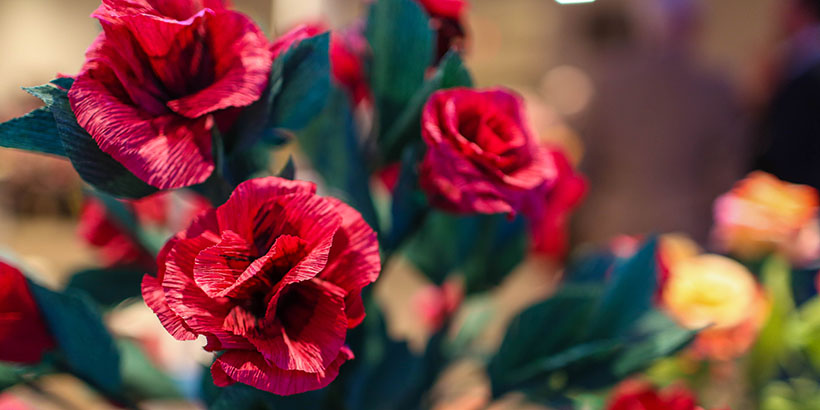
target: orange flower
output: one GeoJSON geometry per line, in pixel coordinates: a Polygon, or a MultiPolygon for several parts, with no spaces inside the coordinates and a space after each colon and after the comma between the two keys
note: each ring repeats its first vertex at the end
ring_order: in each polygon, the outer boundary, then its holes
{"type": "Polygon", "coordinates": [[[820,254],[820,232],[817,225],[818,205],[818,193],[812,187],[784,182],[767,173],[756,171],[740,182],[729,192],[716,200],[714,210],[715,223],[713,237],[721,248],[744,259],[756,259],[772,252],[781,252],[795,260],[801,262],[815,258],[820,254]]]}
{"type": "Polygon", "coordinates": [[[742,264],[722,256],[709,254],[697,255],[697,246],[680,239],[672,240],[662,238],[660,254],[663,264],[668,270],[668,277],[664,284],[661,298],[664,309],[682,326],[691,329],[703,329],[696,338],[692,346],[692,351],[696,356],[718,360],[727,360],[741,355],[747,351],[755,340],[768,314],[769,304],[762,290],[750,272],[742,264]]]}

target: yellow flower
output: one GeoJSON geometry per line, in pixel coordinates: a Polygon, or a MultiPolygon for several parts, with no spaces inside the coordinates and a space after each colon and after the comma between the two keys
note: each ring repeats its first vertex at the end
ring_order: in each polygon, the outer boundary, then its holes
{"type": "Polygon", "coordinates": [[[820,234],[817,229],[818,197],[817,192],[812,187],[784,182],[769,174],[757,171],[738,183],[731,191],[716,200],[714,210],[715,223],[713,237],[723,249],[745,259],[759,258],[769,253],[779,251],[799,261],[814,258],[820,249],[820,234]]]}
{"type": "Polygon", "coordinates": [[[666,309],[682,326],[692,329],[700,329],[708,326],[713,329],[728,328],[738,325],[749,317],[754,307],[758,290],[756,280],[745,267],[737,262],[723,256],[707,254],[692,257],[678,261],[669,266],[669,277],[665,285],[662,298],[666,309]]]}

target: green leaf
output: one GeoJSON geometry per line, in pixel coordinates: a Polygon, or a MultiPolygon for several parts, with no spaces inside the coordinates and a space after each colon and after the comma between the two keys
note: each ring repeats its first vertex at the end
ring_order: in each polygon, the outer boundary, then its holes
{"type": "Polygon", "coordinates": [[[30,289],[44,317],[49,330],[56,340],[60,351],[63,353],[65,361],[72,373],[82,378],[108,395],[119,395],[122,391],[122,380],[120,370],[120,358],[114,341],[103,324],[99,313],[89,299],[80,293],[70,291],[63,293],[57,293],[31,282],[30,289]]]}
{"type": "Polygon", "coordinates": [[[488,371],[492,384],[493,396],[498,397],[514,389],[522,380],[519,371],[533,362],[541,360],[547,360],[552,356],[568,349],[580,342],[585,330],[583,324],[587,323],[594,311],[594,306],[601,292],[598,288],[590,286],[566,286],[547,300],[529,308],[514,319],[509,326],[499,349],[488,365],[488,371]]]}
{"type": "Polygon", "coordinates": [[[416,92],[423,84],[426,71],[432,64],[434,56],[434,36],[429,24],[429,18],[415,0],[377,0],[370,8],[366,30],[366,36],[372,49],[372,59],[370,70],[371,88],[374,94],[377,111],[377,127],[386,128],[393,124],[416,92]]]}
{"type": "Polygon", "coordinates": [[[467,247],[472,242],[472,248],[467,259],[461,268],[465,276],[465,293],[470,294],[490,290],[499,285],[524,259],[529,248],[529,239],[525,219],[522,215],[512,221],[505,215],[482,215],[473,217],[474,231],[473,235],[462,239],[467,247]]]}
{"type": "Polygon", "coordinates": [[[764,288],[768,292],[772,306],[767,320],[759,334],[757,340],[750,353],[748,366],[749,376],[754,385],[759,388],[777,374],[779,365],[784,359],[788,352],[786,337],[786,325],[789,318],[794,312],[794,303],[791,292],[790,267],[785,260],[776,256],[767,259],[762,266],[761,279],[764,288]]]}
{"type": "Polygon", "coordinates": [[[26,88],[28,92],[42,100],[53,116],[59,136],[66,154],[83,180],[99,190],[118,197],[133,198],[140,198],[158,191],[138,178],[110,156],[102,151],[94,140],[78,123],[70,106],[68,96],[68,89],[72,83],[71,79],[60,79],[52,82],[65,88],[49,85],[26,88]]]}
{"type": "Polygon", "coordinates": [[[638,336],[636,341],[627,345],[626,349],[614,362],[613,370],[616,377],[623,378],[648,366],[658,359],[668,356],[690,343],[696,335],[697,331],[686,329],[679,326],[672,320],[664,314],[654,310],[652,313],[643,317],[637,325],[638,336]]]}
{"type": "Polygon", "coordinates": [[[274,71],[280,72],[282,82],[281,89],[274,99],[270,119],[276,127],[291,130],[298,130],[307,126],[316,115],[321,112],[328,98],[331,86],[330,81],[330,64],[328,55],[330,36],[329,32],[303,40],[295,45],[281,58],[276,60],[274,71]],[[276,65],[281,60],[281,71],[276,65]]]}
{"type": "Polygon", "coordinates": [[[85,270],[74,274],[67,285],[67,289],[83,291],[97,303],[105,307],[110,308],[115,306],[130,298],[138,298],[141,294],[141,284],[143,276],[147,273],[140,268],[122,268],[98,269],[85,270]]]}
{"type": "Polygon", "coordinates": [[[434,75],[424,83],[422,87],[416,91],[399,117],[389,127],[385,127],[386,132],[383,136],[382,143],[385,163],[391,163],[399,158],[406,145],[415,139],[419,139],[421,134],[421,117],[424,106],[432,94],[437,90],[458,87],[471,87],[473,83],[471,75],[463,63],[459,54],[451,50],[444,57],[434,75]]]}
{"type": "Polygon", "coordinates": [[[180,399],[183,398],[174,381],[167,375],[155,367],[139,346],[129,340],[122,339],[117,342],[122,358],[122,374],[124,387],[131,396],[138,397],[142,400],[157,400],[180,399]]]}
{"type": "Polygon", "coordinates": [[[437,285],[441,285],[452,271],[463,264],[473,249],[476,241],[482,240],[483,236],[477,236],[473,217],[461,217],[434,210],[429,212],[418,232],[409,239],[403,250],[404,256],[422,273],[432,282],[437,285]]]}
{"type": "Polygon", "coordinates": [[[366,168],[366,162],[360,147],[349,98],[343,90],[333,87],[330,92],[327,103],[322,112],[307,128],[296,132],[297,139],[300,148],[310,160],[313,166],[321,176],[333,195],[337,196],[358,210],[371,227],[377,228],[377,218],[370,190],[370,178],[366,168]]]}
{"type": "Polygon", "coordinates": [[[56,123],[50,110],[45,106],[32,111],[25,115],[0,124],[0,146],[66,157],[66,153],[59,136],[56,123]]]}
{"type": "Polygon", "coordinates": [[[379,239],[383,249],[387,252],[391,252],[397,249],[418,229],[422,226],[430,208],[428,204],[424,193],[418,187],[418,164],[423,156],[423,144],[414,144],[403,153],[398,180],[394,189],[391,206],[391,220],[390,233],[379,239]]]}
{"type": "Polygon", "coordinates": [[[653,299],[657,289],[657,271],[656,253],[657,243],[653,238],[645,244],[639,252],[629,259],[616,265],[609,284],[599,307],[596,320],[590,329],[592,338],[607,338],[620,335],[632,326],[640,317],[651,309],[653,305],[653,299]]]}

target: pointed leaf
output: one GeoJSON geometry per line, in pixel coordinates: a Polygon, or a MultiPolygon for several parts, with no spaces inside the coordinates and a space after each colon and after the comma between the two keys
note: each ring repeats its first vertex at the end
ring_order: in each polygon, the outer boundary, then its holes
{"type": "Polygon", "coordinates": [[[56,123],[50,110],[46,107],[41,107],[21,117],[0,124],[0,146],[60,156],[67,156],[59,136],[56,123]]]}

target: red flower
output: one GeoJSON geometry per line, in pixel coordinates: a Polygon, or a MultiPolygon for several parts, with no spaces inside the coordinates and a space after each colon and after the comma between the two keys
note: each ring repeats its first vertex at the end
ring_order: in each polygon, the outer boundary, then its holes
{"type": "MultiPolygon", "coordinates": [[[[99,249],[104,265],[111,266],[135,265],[153,269],[155,265],[154,257],[136,241],[134,237],[111,216],[102,202],[89,197],[83,205],[78,226],[78,234],[91,245],[99,249]]],[[[167,231],[175,232],[187,225],[201,211],[211,206],[202,196],[165,193],[160,193],[139,200],[131,201],[122,201],[134,214],[143,229],[167,231]]]]}
{"type": "Polygon", "coordinates": [[[188,229],[179,233],[166,244],[158,258],[159,271],[157,278],[146,275],[143,281],[143,297],[169,332],[179,340],[192,340],[201,334],[207,338],[206,351],[225,350],[211,367],[214,382],[220,386],[241,382],[282,396],[323,388],[335,378],[342,364],[354,356],[344,344],[347,330],[360,324],[365,314],[360,292],[362,288],[375,280],[381,270],[376,235],[356,211],[338,200],[315,195],[315,186],[310,183],[271,177],[246,181],[239,186],[224,205],[201,214],[188,229]]]}
{"type": "Polygon", "coordinates": [[[461,52],[464,48],[464,42],[465,32],[462,17],[468,6],[467,0],[419,0],[420,3],[431,17],[431,22],[433,27],[437,32],[437,55],[439,59],[446,54],[452,47],[461,52]]]}
{"type": "Polygon", "coordinates": [[[87,59],[69,93],[70,102],[79,124],[91,135],[102,149],[142,180],[160,189],[176,188],[203,182],[214,169],[210,134],[217,123],[223,124],[235,117],[237,108],[247,106],[259,99],[267,84],[273,55],[264,34],[249,18],[237,12],[226,9],[221,0],[103,0],[103,4],[91,15],[100,21],[103,31],[85,54],[87,59]]]}
{"type": "Polygon", "coordinates": [[[674,386],[666,389],[662,392],[658,392],[654,387],[647,383],[634,380],[630,380],[620,384],[615,390],[607,408],[609,410],[702,410],[702,408],[696,405],[696,398],[692,392],[681,386],[674,386]]]}
{"type": "Polygon", "coordinates": [[[532,230],[533,250],[537,253],[561,260],[566,254],[568,249],[567,232],[567,224],[570,212],[581,203],[586,191],[586,181],[580,174],[576,172],[564,154],[559,151],[551,151],[551,157],[555,168],[557,172],[554,180],[545,184],[545,203],[539,208],[543,210],[532,218],[532,230]]]}
{"type": "Polygon", "coordinates": [[[418,0],[421,4],[431,16],[458,19],[460,19],[468,4],[467,0],[418,0]]]}
{"type": "Polygon", "coordinates": [[[30,364],[39,362],[46,351],[53,349],[56,345],[46,326],[35,302],[30,292],[27,281],[19,270],[5,263],[0,260],[0,361],[30,364]]]}
{"type": "Polygon", "coordinates": [[[446,322],[459,309],[464,297],[464,292],[463,285],[459,282],[449,281],[439,286],[430,284],[422,288],[413,296],[412,303],[413,308],[417,313],[426,329],[432,332],[438,331],[446,322]]]}
{"type": "Polygon", "coordinates": [[[508,90],[494,89],[481,91],[463,88],[456,88],[437,92],[432,95],[424,108],[422,116],[422,136],[428,148],[420,170],[420,183],[432,204],[443,209],[459,213],[505,213],[514,214],[542,194],[541,188],[554,171],[548,154],[533,137],[526,123],[521,98],[508,90]]]}

